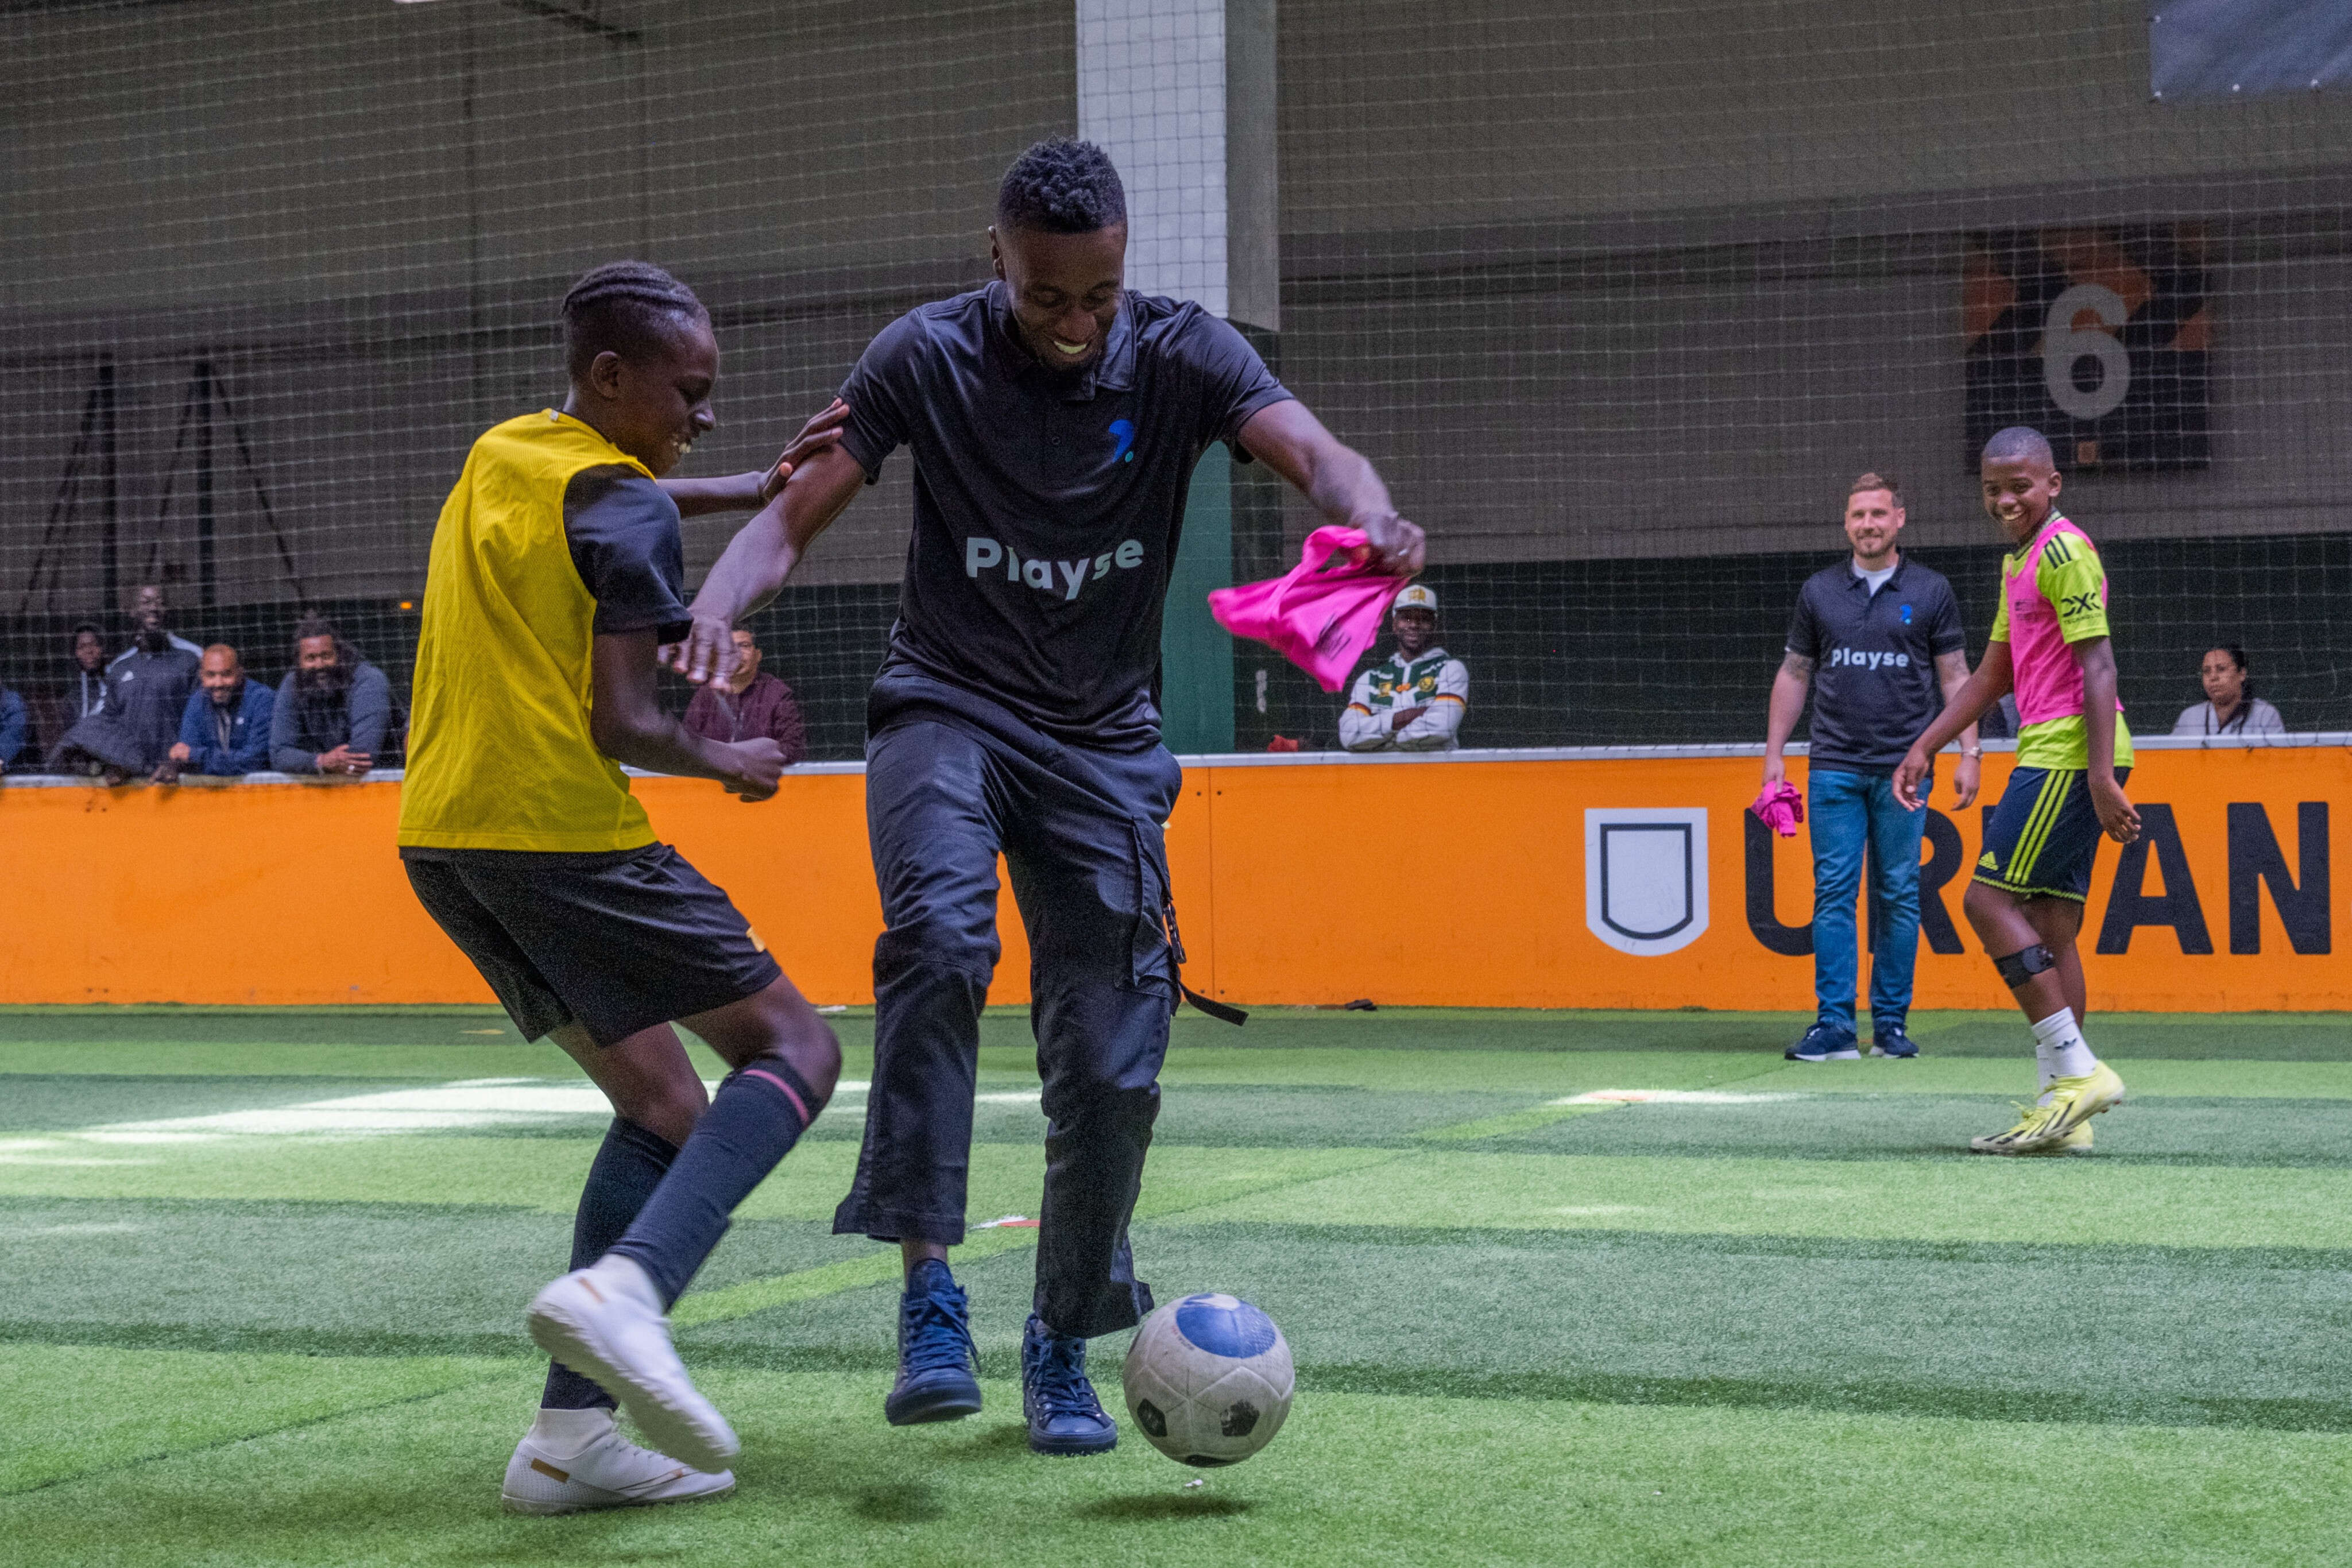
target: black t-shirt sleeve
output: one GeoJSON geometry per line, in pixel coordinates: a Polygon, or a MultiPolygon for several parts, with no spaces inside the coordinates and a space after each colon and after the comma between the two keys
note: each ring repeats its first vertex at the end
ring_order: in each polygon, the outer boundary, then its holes
{"type": "Polygon", "coordinates": [[[1965,650],[1966,638],[1956,598],[1947,585],[1938,595],[1928,630],[1930,652],[1937,656],[1965,650]]]}
{"type": "Polygon", "coordinates": [[[1203,311],[1194,317],[1183,335],[1184,357],[1199,380],[1203,434],[1207,439],[1227,443],[1236,462],[1252,460],[1235,440],[1243,425],[1263,408],[1295,397],[1271,372],[1255,349],[1232,325],[1203,311]]]}
{"type": "Polygon", "coordinates": [[[919,402],[916,376],[925,332],[918,317],[912,312],[892,323],[870,342],[837,394],[848,404],[849,413],[843,431],[842,446],[862,465],[868,484],[877,482],[883,463],[891,452],[908,440],[911,428],[910,413],[919,402]]]}
{"type": "Polygon", "coordinates": [[[1812,605],[1811,588],[1810,582],[1801,591],[1785,643],[1786,650],[1819,664],[1820,625],[1812,605]]]}
{"type": "Polygon", "coordinates": [[[677,508],[657,484],[632,467],[608,466],[584,469],[571,479],[563,495],[566,538],[575,570],[596,603],[593,630],[603,634],[654,628],[665,643],[684,636],[692,624],[685,603],[681,531],[677,508]]]}

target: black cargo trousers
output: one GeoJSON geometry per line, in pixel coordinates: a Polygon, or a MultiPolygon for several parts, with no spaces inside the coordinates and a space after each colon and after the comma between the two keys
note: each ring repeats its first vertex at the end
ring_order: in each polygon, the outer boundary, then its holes
{"type": "Polygon", "coordinates": [[[956,1244],[964,1239],[980,1017],[996,962],[997,857],[1003,852],[1032,950],[1032,1020],[1048,1128],[1034,1311],[1056,1333],[1092,1337],[1132,1326],[1153,1307],[1149,1286],[1135,1279],[1127,1233],[1159,1107],[1158,1080],[1178,991],[1162,827],[1181,789],[1181,768],[1161,745],[1122,752],[1059,743],[990,701],[927,677],[885,674],[869,709],[866,796],[871,847],[887,925],[875,952],[876,1061],[856,1182],[835,1216],[835,1232],[956,1244]]]}

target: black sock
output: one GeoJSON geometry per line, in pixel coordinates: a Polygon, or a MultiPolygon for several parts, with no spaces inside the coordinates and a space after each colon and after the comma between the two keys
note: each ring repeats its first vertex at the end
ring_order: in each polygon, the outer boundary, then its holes
{"type": "MultiPolygon", "coordinates": [[[[610,1250],[650,1197],[679,1154],[678,1148],[640,1124],[615,1117],[586,1178],[576,1216],[570,1268],[575,1270],[588,1267],[610,1250]]],[[[593,1381],[559,1364],[551,1364],[542,1398],[542,1407],[562,1409],[612,1407],[615,1401],[593,1381]]]]}
{"type": "Polygon", "coordinates": [[[725,1079],[665,1179],[612,1249],[635,1260],[646,1271],[667,1307],[676,1301],[728,1228],[732,1210],[768,1176],[792,1148],[821,1104],[800,1076],[777,1053],[761,1056],[725,1079]]]}

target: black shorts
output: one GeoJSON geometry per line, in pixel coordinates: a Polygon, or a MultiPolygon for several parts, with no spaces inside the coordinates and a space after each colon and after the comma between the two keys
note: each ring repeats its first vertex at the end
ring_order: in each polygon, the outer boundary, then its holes
{"type": "Polygon", "coordinates": [[[591,854],[404,848],[403,858],[413,888],[429,914],[478,968],[524,1037],[532,1040],[576,1019],[601,1048],[646,1029],[727,1005],[772,985],[782,972],[726,894],[667,845],[591,854]]]}
{"type": "MultiPolygon", "coordinates": [[[[2056,897],[2078,903],[2086,902],[2096,848],[2105,835],[2094,807],[2086,770],[2019,767],[2012,772],[1987,828],[1985,847],[1972,880],[2022,897],[2056,897]]],[[[2116,770],[2119,784],[2129,778],[2128,768],[2116,770]]]]}

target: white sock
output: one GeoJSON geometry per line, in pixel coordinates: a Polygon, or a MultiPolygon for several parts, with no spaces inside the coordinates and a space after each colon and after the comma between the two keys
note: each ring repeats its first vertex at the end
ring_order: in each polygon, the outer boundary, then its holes
{"type": "Polygon", "coordinates": [[[2052,1077],[2077,1077],[2090,1074],[2097,1065],[2096,1059],[2082,1035],[2071,1009],[2063,1009],[2059,1012],[2030,1025],[2037,1040],[2037,1052],[2043,1076],[2042,1088],[2047,1089],[2052,1077]]]}
{"type": "Polygon", "coordinates": [[[540,1408],[529,1436],[555,1458],[568,1458],[580,1453],[615,1426],[612,1409],[599,1406],[581,1409],[540,1408]]]}

